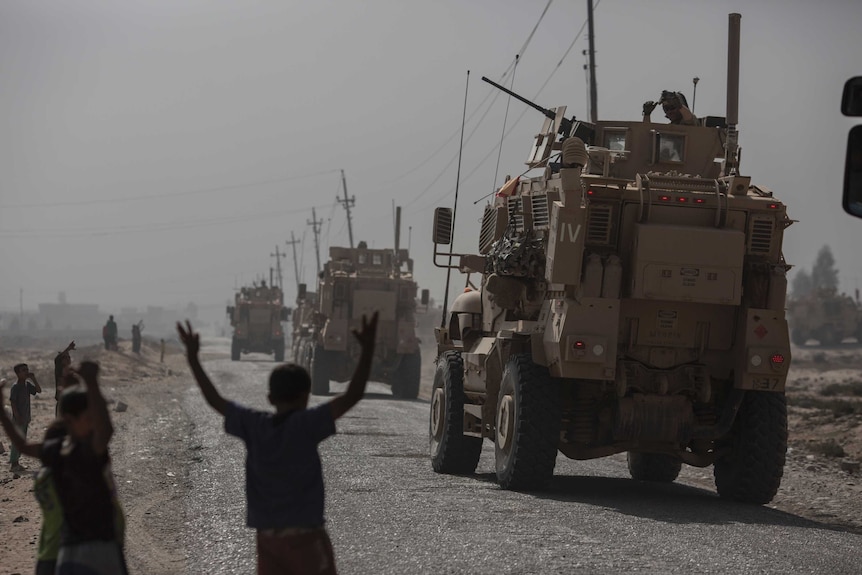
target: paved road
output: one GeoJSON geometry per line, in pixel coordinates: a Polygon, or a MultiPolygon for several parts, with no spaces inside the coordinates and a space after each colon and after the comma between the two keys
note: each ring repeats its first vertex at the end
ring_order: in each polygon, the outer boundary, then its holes
{"type": "MultiPolygon", "coordinates": [[[[494,482],[493,447],[487,440],[476,475],[468,478],[433,474],[427,454],[427,402],[393,400],[385,386],[370,384],[368,397],[337,424],[338,434],[321,445],[326,484],[328,525],[341,574],[483,573],[860,573],[862,536],[836,530],[766,507],[747,506],[720,501],[713,491],[695,487],[693,481],[703,470],[685,470],[680,484],[656,485],[630,481],[623,456],[578,463],[559,456],[551,491],[538,495],[501,491],[494,482]]],[[[184,394],[184,406],[196,427],[192,447],[197,453],[187,511],[193,543],[189,564],[191,573],[252,573],[254,568],[254,534],[244,526],[244,451],[241,442],[224,435],[216,417],[193,388],[184,394]]],[[[239,362],[218,359],[205,364],[219,388],[228,398],[265,408],[266,376],[273,365],[264,355],[239,362]]]]}

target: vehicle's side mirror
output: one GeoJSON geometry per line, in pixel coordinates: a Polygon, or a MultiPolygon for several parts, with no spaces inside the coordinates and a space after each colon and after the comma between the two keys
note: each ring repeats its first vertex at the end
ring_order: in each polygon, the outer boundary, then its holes
{"type": "Polygon", "coordinates": [[[232,316],[235,308],[232,306],[227,306],[226,309],[226,314],[230,316],[232,316]]]}
{"type": "Polygon", "coordinates": [[[298,286],[298,292],[297,299],[304,299],[306,296],[307,291],[307,287],[305,283],[300,283],[298,286]]]}
{"type": "Polygon", "coordinates": [[[427,306],[429,302],[430,298],[430,293],[428,289],[423,289],[421,292],[421,296],[420,301],[423,306],[427,306]]]}
{"type": "MultiPolygon", "coordinates": [[[[848,137],[842,199],[842,205],[845,212],[855,217],[862,218],[862,125],[857,125],[850,130],[848,137]]],[[[862,116],[862,76],[851,78],[845,83],[842,96],[841,111],[843,115],[853,117],[862,116]]]]}
{"type": "Polygon", "coordinates": [[[433,227],[433,243],[441,245],[450,245],[452,238],[452,227],[453,213],[451,208],[439,207],[435,209],[433,227]]]}
{"type": "Polygon", "coordinates": [[[280,320],[283,321],[287,321],[291,310],[289,310],[291,309],[286,307],[282,307],[280,315],[280,320]]]}

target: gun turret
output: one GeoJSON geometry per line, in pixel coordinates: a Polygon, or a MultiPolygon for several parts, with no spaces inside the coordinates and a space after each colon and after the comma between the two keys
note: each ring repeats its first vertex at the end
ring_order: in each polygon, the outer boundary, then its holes
{"type": "MultiPolygon", "coordinates": [[[[557,115],[555,110],[544,108],[537,104],[502,86],[484,76],[483,75],[482,80],[527,105],[540,112],[552,121],[556,120],[557,115]]],[[[575,122],[574,115],[571,119],[563,118],[560,124],[559,133],[565,138],[570,136],[575,122]]]]}

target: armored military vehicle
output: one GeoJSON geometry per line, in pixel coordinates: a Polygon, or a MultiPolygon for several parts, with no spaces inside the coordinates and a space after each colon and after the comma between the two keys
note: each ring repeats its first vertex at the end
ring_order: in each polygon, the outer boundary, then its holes
{"type": "MultiPolygon", "coordinates": [[[[331,247],[319,281],[317,306],[312,313],[303,308],[310,321],[294,328],[296,340],[294,344],[295,360],[309,370],[312,380],[312,392],[321,395],[329,393],[330,380],[341,382],[349,381],[361,351],[351,331],[360,327],[362,316],[379,312],[375,358],[370,379],[391,385],[393,395],[402,398],[416,398],[419,390],[421,362],[418,338],[415,333],[415,319],[417,286],[413,279],[413,263],[405,249],[370,249],[361,241],[358,248],[331,247]]],[[[427,289],[422,296],[427,301],[427,289]]]]}
{"type": "Polygon", "coordinates": [[[834,289],[818,289],[802,297],[791,299],[788,303],[788,311],[791,330],[791,339],[797,345],[801,346],[813,338],[821,345],[826,346],[840,344],[845,338],[854,337],[862,344],[862,312],[857,301],[845,294],[840,294],[834,289]]]}
{"type": "Polygon", "coordinates": [[[437,207],[434,225],[435,265],[448,268],[453,254],[461,272],[481,274],[479,289],[458,295],[437,335],[438,353],[430,410],[430,452],[433,469],[441,473],[473,473],[485,438],[495,442],[496,478],[504,489],[544,488],[552,476],[558,451],[575,460],[592,459],[626,451],[632,478],[666,483],[675,480],[683,463],[699,467],[714,465],[715,486],[722,497],[761,504],[772,500],[783,474],[787,439],[785,384],[791,355],[785,314],[786,263],[781,250],[784,229],[791,223],[784,205],[770,191],[740,173],[737,137],[739,15],[731,14],[727,117],[707,117],[688,124],[656,124],[649,120],[580,122],[565,117],[563,108],[547,110],[528,102],[547,116],[527,164],[543,171],[538,177],[509,180],[485,208],[477,254],[455,254],[438,246],[451,244],[453,210],[437,207]]]}
{"type": "Polygon", "coordinates": [[[281,322],[288,320],[289,309],[284,307],[282,291],[278,287],[268,286],[262,282],[262,284],[243,287],[236,293],[234,305],[227,307],[226,312],[229,317],[233,332],[231,350],[231,360],[239,361],[242,353],[265,353],[274,355],[274,360],[280,362],[284,360],[285,346],[284,333],[281,322]]]}

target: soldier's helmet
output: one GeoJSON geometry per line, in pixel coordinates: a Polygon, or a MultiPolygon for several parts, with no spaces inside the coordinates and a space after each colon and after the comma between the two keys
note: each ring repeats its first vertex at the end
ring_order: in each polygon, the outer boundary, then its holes
{"type": "Polygon", "coordinates": [[[687,100],[681,92],[676,92],[664,90],[659,101],[659,102],[665,110],[669,108],[676,109],[683,106],[688,108],[687,100]]]}

